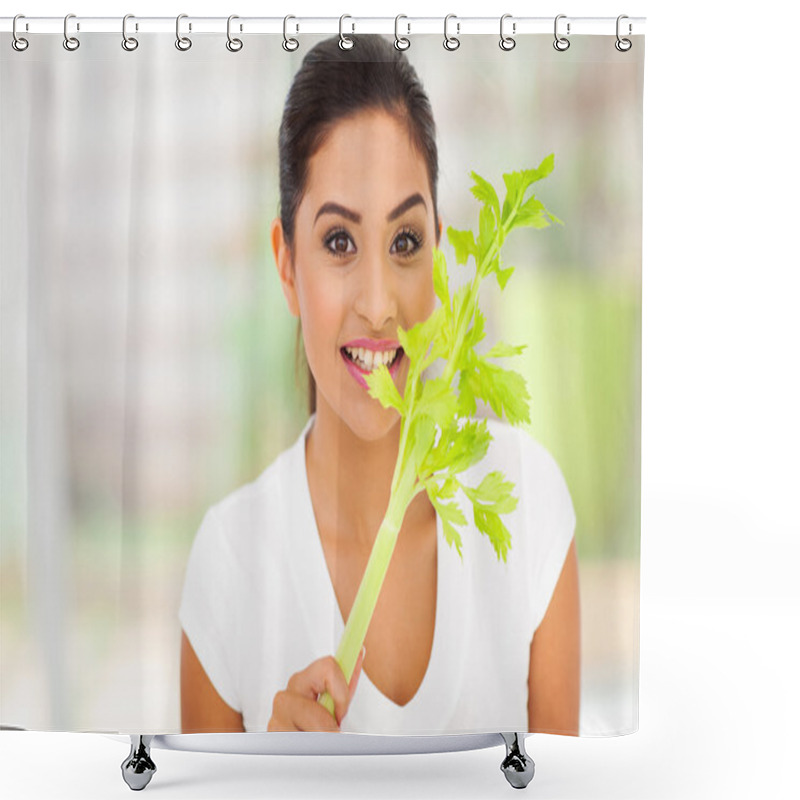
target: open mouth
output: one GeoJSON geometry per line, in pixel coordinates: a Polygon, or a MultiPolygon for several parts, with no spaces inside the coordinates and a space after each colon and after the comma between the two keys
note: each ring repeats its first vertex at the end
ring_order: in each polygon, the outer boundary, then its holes
{"type": "Polygon", "coordinates": [[[404,352],[401,346],[394,350],[376,351],[365,348],[353,348],[345,346],[341,348],[341,352],[345,360],[354,366],[362,373],[369,373],[382,364],[384,364],[391,372],[399,364],[404,352]]]}

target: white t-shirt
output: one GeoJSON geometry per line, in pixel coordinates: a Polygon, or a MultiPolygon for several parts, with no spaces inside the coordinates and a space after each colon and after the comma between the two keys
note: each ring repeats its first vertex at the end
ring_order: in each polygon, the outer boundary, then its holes
{"type": "MultiPolygon", "coordinates": [[[[445,541],[437,514],[437,598],[433,645],[426,674],[415,696],[402,708],[382,694],[363,671],[341,730],[360,733],[417,735],[528,730],[527,711],[530,642],[547,609],[574,533],[575,517],[569,492],[559,467],[547,451],[523,431],[494,420],[487,421],[493,440],[483,460],[459,476],[464,485],[477,486],[485,473],[500,469],[516,485],[517,509],[502,517],[513,538],[506,562],[499,561],[489,541],[473,524],[470,502],[459,492],[456,498],[470,524],[461,530],[463,559],[445,541]]],[[[245,731],[266,731],[275,694],[285,688],[291,675],[323,656],[335,654],[344,626],[317,529],[308,486],[304,441],[315,417],[311,417],[295,444],[283,452],[256,480],[230,494],[206,513],[191,549],[178,618],[213,686],[230,707],[242,713],[245,731]]]]}

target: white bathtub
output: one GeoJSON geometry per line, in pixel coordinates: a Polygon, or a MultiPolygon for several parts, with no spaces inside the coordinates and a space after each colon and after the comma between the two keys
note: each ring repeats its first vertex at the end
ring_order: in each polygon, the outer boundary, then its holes
{"type": "Polygon", "coordinates": [[[283,756],[420,754],[464,751],[488,748],[506,743],[506,755],[501,764],[501,768],[510,784],[516,788],[525,788],[534,775],[534,762],[525,752],[524,741],[528,733],[492,733],[415,736],[403,736],[318,732],[265,732],[261,733],[225,733],[110,736],[116,740],[130,740],[130,753],[121,766],[124,780],[133,790],[141,790],[149,783],[156,770],[151,749],[163,749],[215,753],[283,756]]]}

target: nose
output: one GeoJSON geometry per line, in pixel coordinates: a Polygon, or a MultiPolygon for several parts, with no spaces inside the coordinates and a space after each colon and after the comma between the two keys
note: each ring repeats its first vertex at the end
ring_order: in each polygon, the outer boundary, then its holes
{"type": "Polygon", "coordinates": [[[375,257],[362,262],[363,268],[356,272],[356,278],[358,285],[356,292],[355,310],[358,315],[364,319],[376,334],[386,331],[390,323],[397,318],[397,304],[395,278],[391,267],[383,258],[375,257]]]}

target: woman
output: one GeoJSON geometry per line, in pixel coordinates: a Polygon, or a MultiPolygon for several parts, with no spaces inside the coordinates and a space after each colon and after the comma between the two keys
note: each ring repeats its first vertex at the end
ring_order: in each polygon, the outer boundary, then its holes
{"type": "Polygon", "coordinates": [[[406,57],[380,36],[360,36],[352,53],[340,51],[336,37],[320,43],[308,53],[287,97],[280,133],[281,215],[270,228],[273,253],[289,311],[299,319],[310,372],[310,419],[299,439],[256,480],[210,509],[196,538],[188,566],[180,617],[183,627],[181,670],[183,732],[261,730],[358,730],[377,733],[447,733],[483,730],[578,732],[579,646],[577,573],[571,500],[557,465],[539,445],[507,425],[492,421],[493,448],[476,470],[500,467],[516,484],[523,501],[512,525],[512,553],[506,566],[481,548],[477,531],[466,531],[463,565],[443,542],[436,514],[425,493],[418,494],[407,511],[359,661],[349,685],[332,656],[351,607],[386,507],[399,443],[400,417],[369,396],[363,376],[379,362],[386,362],[401,393],[409,366],[396,335],[428,317],[435,307],[432,247],[440,241],[442,225],[437,212],[437,152],[430,103],[406,57]],[[334,699],[335,719],[316,700],[326,690],[334,699]],[[509,602],[519,605],[513,617],[502,607],[509,602]]]}

